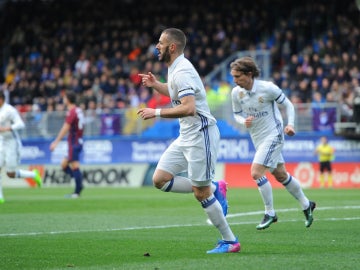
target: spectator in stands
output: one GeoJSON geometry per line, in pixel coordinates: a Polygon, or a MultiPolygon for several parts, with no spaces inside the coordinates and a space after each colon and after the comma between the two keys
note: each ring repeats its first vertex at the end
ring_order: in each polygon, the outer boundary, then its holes
{"type": "Polygon", "coordinates": [[[355,131],[356,134],[360,134],[360,86],[358,86],[355,88],[355,92],[353,104],[353,120],[355,123],[356,124],[355,131]]]}
{"type": "Polygon", "coordinates": [[[152,97],[148,100],[147,105],[150,108],[156,109],[157,108],[164,108],[170,106],[171,102],[171,101],[170,97],[162,94],[157,91],[153,91],[152,97]]]}
{"type": "MultiPolygon", "coordinates": [[[[59,15],[65,10],[70,14],[60,23],[43,23],[57,18],[49,18],[47,13],[36,14],[38,10],[43,10],[43,1],[31,3],[34,17],[44,18],[36,21],[21,15],[25,1],[7,1],[4,7],[3,25],[8,25],[7,34],[0,40],[5,53],[1,75],[11,81],[10,102],[14,104],[32,104],[34,97],[58,95],[60,90],[71,89],[72,77],[79,76],[75,66],[85,66],[87,71],[81,74],[96,88],[98,84],[96,79],[106,74],[103,91],[108,92],[107,84],[111,77],[127,79],[125,84],[132,83],[128,79],[132,68],[147,71],[149,62],[153,62],[155,47],[148,34],[147,15],[158,11],[159,5],[144,3],[141,16],[135,15],[136,5],[135,1],[126,1],[126,9],[123,1],[110,1],[102,6],[108,20],[116,23],[102,26],[87,22],[100,19],[101,13],[95,7],[97,2],[93,0],[73,3],[73,10],[69,10],[65,3],[59,3],[53,7],[59,15]],[[58,69],[59,75],[55,75],[55,80],[49,79],[42,82],[40,76],[45,67],[54,75],[54,67],[58,69]],[[134,25],[138,25],[136,32],[125,21],[127,16],[135,17],[134,25]],[[130,60],[128,55],[132,52],[138,52],[139,48],[147,53],[130,60]],[[78,57],[83,53],[87,61],[85,65],[77,65],[78,57]],[[71,12],[80,10],[89,15],[81,18],[81,25],[78,15],[71,12]],[[24,31],[20,24],[36,29],[36,35],[31,31],[24,31]],[[12,69],[16,74],[9,74],[12,69]],[[125,12],[124,16],[118,13],[125,12]]],[[[260,2],[265,15],[255,19],[253,14],[258,5],[258,1],[243,9],[234,3],[217,6],[215,12],[212,2],[205,5],[193,5],[189,16],[172,16],[172,4],[167,11],[168,17],[163,19],[170,24],[175,22],[193,30],[189,42],[192,48],[187,48],[186,53],[190,54],[195,67],[199,67],[199,74],[203,77],[209,72],[209,66],[213,68],[235,51],[257,49],[270,49],[272,56],[272,69],[278,72],[288,72],[289,84],[291,88],[305,78],[311,80],[309,70],[313,69],[317,75],[317,68],[322,67],[323,71],[316,79],[321,80],[326,76],[332,82],[339,74],[338,69],[342,67],[345,80],[349,78],[350,70],[359,66],[358,40],[360,35],[358,10],[352,0],[334,2],[331,9],[324,3],[305,1],[300,4],[292,3],[294,8],[285,13],[279,12],[274,18],[268,10],[282,10],[286,2],[270,3],[260,2]],[[303,18],[308,18],[309,10],[316,12],[320,19],[316,22],[303,18]],[[221,14],[231,14],[224,23],[221,14]],[[297,75],[295,70],[298,66],[302,66],[297,75]],[[211,16],[202,16],[205,14],[214,14],[211,16]],[[242,21],[234,19],[241,17],[242,21]],[[234,15],[235,9],[239,13],[234,15]],[[216,34],[207,35],[212,32],[216,34]]],[[[153,74],[166,78],[166,67],[160,63],[154,63],[153,74]]],[[[154,29],[162,28],[158,23],[154,29]]],[[[77,95],[84,95],[81,91],[77,95]]],[[[181,4],[175,1],[174,5],[181,4]]]]}

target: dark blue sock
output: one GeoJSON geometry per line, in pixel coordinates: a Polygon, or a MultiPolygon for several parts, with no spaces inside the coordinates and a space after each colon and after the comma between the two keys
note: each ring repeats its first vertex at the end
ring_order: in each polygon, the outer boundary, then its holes
{"type": "Polygon", "coordinates": [[[81,171],[78,169],[76,169],[72,171],[73,175],[73,176],[75,179],[75,191],[74,193],[80,194],[80,193],[83,188],[82,182],[83,178],[81,171]]]}
{"type": "Polygon", "coordinates": [[[67,174],[71,176],[69,177],[73,177],[73,172],[70,167],[69,165],[64,169],[62,170],[67,174]]]}

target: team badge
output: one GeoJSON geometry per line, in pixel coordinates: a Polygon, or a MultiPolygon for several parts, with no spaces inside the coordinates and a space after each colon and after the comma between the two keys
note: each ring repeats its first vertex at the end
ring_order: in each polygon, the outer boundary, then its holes
{"type": "Polygon", "coordinates": [[[244,92],[240,92],[239,95],[240,100],[241,99],[244,98],[245,94],[244,92]]]}
{"type": "Polygon", "coordinates": [[[263,97],[260,96],[258,99],[259,104],[260,103],[264,103],[264,101],[263,97]]]}

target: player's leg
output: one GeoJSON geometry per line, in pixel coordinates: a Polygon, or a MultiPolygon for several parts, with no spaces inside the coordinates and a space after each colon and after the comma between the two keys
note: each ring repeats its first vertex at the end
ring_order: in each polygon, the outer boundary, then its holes
{"type": "Polygon", "coordinates": [[[20,163],[20,149],[21,145],[18,141],[12,139],[12,140],[6,140],[5,159],[7,176],[10,178],[30,178],[34,180],[36,182],[37,186],[41,187],[42,185],[42,179],[38,170],[37,169],[31,170],[29,170],[17,169],[20,163]]]}
{"type": "Polygon", "coordinates": [[[75,188],[74,192],[71,196],[75,198],[79,197],[81,192],[83,189],[83,177],[82,173],[80,169],[80,154],[82,151],[82,145],[78,145],[70,147],[69,148],[68,159],[66,165],[65,158],[62,165],[63,170],[68,170],[68,166],[69,167],[72,173],[72,175],[75,181],[75,188]]]}
{"type": "Polygon", "coordinates": [[[221,253],[236,252],[240,251],[240,243],[234,235],[223,213],[223,209],[221,204],[212,191],[211,186],[215,175],[215,171],[219,138],[219,134],[216,127],[209,127],[208,130],[193,140],[191,147],[187,147],[182,150],[188,161],[188,174],[193,187],[195,197],[200,203],[212,224],[218,229],[222,239],[214,249],[207,252],[209,253],[221,253]]]}
{"type": "Polygon", "coordinates": [[[310,227],[313,221],[313,215],[312,213],[316,206],[315,202],[310,201],[305,195],[302,189],[298,180],[293,176],[289,174],[286,170],[284,163],[279,163],[277,167],[272,173],[276,179],[278,181],[283,184],[289,193],[296,199],[297,199],[302,207],[303,211],[305,215],[306,219],[305,223],[306,227],[310,227]]]}
{"type": "Polygon", "coordinates": [[[324,162],[320,162],[320,176],[319,174],[320,187],[324,187],[325,185],[325,166],[324,162]]]}
{"type": "MultiPolygon", "coordinates": [[[[194,195],[201,204],[204,210],[212,224],[217,228],[220,234],[222,239],[219,241],[214,249],[207,251],[208,254],[219,253],[226,253],[239,252],[241,248],[240,243],[233,233],[227,221],[225,216],[223,215],[222,208],[219,202],[215,197],[210,188],[211,180],[202,182],[202,184],[207,183],[207,186],[194,186],[194,195]]],[[[199,182],[195,183],[199,185],[199,182]]]]}
{"type": "Polygon", "coordinates": [[[264,216],[262,220],[256,227],[256,229],[260,230],[268,228],[271,224],[277,222],[278,218],[274,209],[273,198],[272,186],[270,182],[267,178],[265,174],[268,169],[275,167],[274,162],[278,157],[278,156],[281,151],[281,143],[270,141],[272,140],[268,140],[261,143],[257,148],[253,161],[251,168],[251,175],[253,179],[256,183],[258,187],[259,192],[263,201],[265,210],[264,216]]]}
{"type": "Polygon", "coordinates": [[[178,175],[187,171],[187,162],[185,158],[178,140],[173,141],[162,155],[158,163],[153,175],[153,183],[155,187],[165,192],[185,193],[189,193],[193,192],[191,183],[190,179],[184,176],[178,175]]]}
{"type": "MultiPolygon", "coordinates": [[[[4,167],[5,157],[4,147],[2,145],[0,148],[0,168],[4,167]]],[[[5,202],[5,198],[4,198],[2,189],[2,185],[1,168],[0,171],[0,204],[1,204],[5,202]]]]}
{"type": "Polygon", "coordinates": [[[67,157],[66,157],[61,161],[61,165],[60,165],[64,173],[68,175],[72,178],[73,176],[73,172],[70,166],[69,161],[67,157]]]}
{"type": "Polygon", "coordinates": [[[3,204],[5,201],[3,194],[2,188],[1,169],[0,172],[0,204],[3,204]]]}
{"type": "MultiPolygon", "coordinates": [[[[155,187],[165,192],[186,193],[192,193],[193,191],[191,180],[187,176],[178,175],[181,173],[188,172],[188,163],[184,153],[189,150],[189,146],[185,146],[177,139],[166,149],[160,159],[153,175],[153,182],[155,187]]],[[[211,184],[211,190],[215,195],[215,196],[220,202],[222,206],[224,215],[228,214],[227,213],[226,184],[224,180],[217,182],[213,181],[211,184]]],[[[217,140],[219,140],[218,130],[215,129],[214,131],[210,132],[210,137],[214,137],[215,143],[211,144],[213,155],[217,157],[217,140]]],[[[197,153],[203,164],[204,161],[204,156],[203,151],[197,153]]],[[[204,143],[202,140],[201,144],[204,149],[204,143]]],[[[190,154],[186,154],[187,156],[191,156],[190,154]]]]}
{"type": "Polygon", "coordinates": [[[333,185],[332,169],[331,163],[330,160],[327,164],[327,182],[329,188],[330,186],[330,189],[333,185]]]}

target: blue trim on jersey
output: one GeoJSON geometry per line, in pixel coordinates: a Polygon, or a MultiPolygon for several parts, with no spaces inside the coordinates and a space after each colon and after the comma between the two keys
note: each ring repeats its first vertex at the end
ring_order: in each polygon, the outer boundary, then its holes
{"type": "MultiPolygon", "coordinates": [[[[190,96],[191,95],[195,96],[195,94],[193,93],[188,93],[186,94],[177,96],[180,98],[178,99],[185,97],[186,96],[190,96]]],[[[188,90],[187,88],[186,90],[188,90]]],[[[180,91],[179,92],[180,94],[180,91]]]]}
{"type": "Polygon", "coordinates": [[[282,104],[284,101],[286,97],[282,92],[275,100],[278,104],[282,104]],[[280,101],[279,99],[282,97],[282,98],[280,101]]]}
{"type": "Polygon", "coordinates": [[[211,196],[213,197],[210,199],[206,199],[202,201],[201,200],[201,204],[203,208],[207,208],[208,207],[214,203],[215,203],[216,199],[215,196],[211,196]]]}

